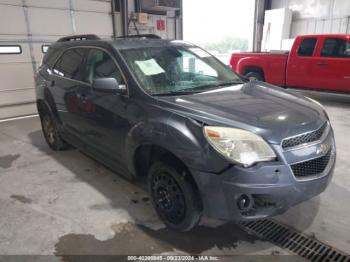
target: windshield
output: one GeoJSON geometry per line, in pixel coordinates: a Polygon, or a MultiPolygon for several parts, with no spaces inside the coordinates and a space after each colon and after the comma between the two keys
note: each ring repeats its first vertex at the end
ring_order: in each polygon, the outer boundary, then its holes
{"type": "Polygon", "coordinates": [[[227,85],[235,84],[243,82],[238,76],[232,72],[230,68],[222,63],[205,51],[197,47],[173,46],[168,46],[164,47],[152,47],[122,50],[121,52],[139,82],[144,90],[151,95],[166,95],[187,94],[201,92],[227,85]]]}

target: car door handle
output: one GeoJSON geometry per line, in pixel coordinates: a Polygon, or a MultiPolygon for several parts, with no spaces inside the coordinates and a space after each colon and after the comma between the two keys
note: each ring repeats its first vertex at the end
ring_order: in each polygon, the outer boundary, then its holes
{"type": "Polygon", "coordinates": [[[318,62],[317,65],[322,66],[328,65],[328,63],[326,62],[318,62]]]}
{"type": "Polygon", "coordinates": [[[344,76],[345,81],[346,80],[350,80],[350,76],[344,76]]]}

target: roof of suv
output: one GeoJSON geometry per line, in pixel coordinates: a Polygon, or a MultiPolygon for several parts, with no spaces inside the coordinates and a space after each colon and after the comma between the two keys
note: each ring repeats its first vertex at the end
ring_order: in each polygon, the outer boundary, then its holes
{"type": "Polygon", "coordinates": [[[77,35],[73,36],[69,36],[61,38],[58,41],[51,45],[43,59],[43,63],[53,66],[53,64],[61,53],[61,51],[70,47],[89,46],[98,46],[104,48],[108,48],[108,46],[112,46],[120,50],[125,49],[129,49],[147,47],[161,47],[173,45],[189,46],[193,46],[192,44],[179,40],[166,40],[162,39],[157,36],[153,35],[141,35],[137,36],[123,37],[115,39],[107,39],[109,40],[101,39],[94,35],[77,35]]]}
{"type": "Polygon", "coordinates": [[[64,37],[58,40],[54,45],[70,46],[93,45],[104,45],[101,43],[108,43],[114,46],[118,49],[125,49],[147,47],[157,47],[173,45],[190,45],[192,44],[179,40],[168,40],[162,39],[158,36],[150,34],[145,35],[135,35],[124,37],[119,37],[115,39],[101,39],[95,35],[82,35],[70,36],[64,37]]]}

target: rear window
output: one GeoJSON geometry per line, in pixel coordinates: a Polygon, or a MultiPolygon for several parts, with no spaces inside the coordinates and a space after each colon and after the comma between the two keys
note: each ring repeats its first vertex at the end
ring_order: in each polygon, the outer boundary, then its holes
{"type": "Polygon", "coordinates": [[[299,47],[298,51],[298,55],[301,56],[312,56],[314,51],[317,40],[316,38],[307,38],[303,39],[299,47]]]}
{"type": "Polygon", "coordinates": [[[45,54],[43,59],[43,63],[49,66],[50,67],[52,67],[57,60],[57,59],[61,52],[62,51],[61,48],[58,47],[54,45],[52,46],[50,46],[50,47],[45,54]]]}
{"type": "Polygon", "coordinates": [[[321,56],[324,57],[336,57],[340,58],[345,57],[350,57],[350,42],[343,39],[337,38],[327,38],[325,41],[321,51],[321,56]]]}
{"type": "Polygon", "coordinates": [[[58,75],[61,76],[77,80],[82,80],[81,64],[82,65],[83,64],[84,56],[86,52],[86,49],[82,48],[74,48],[67,50],[59,59],[53,68],[53,72],[58,75]]]}

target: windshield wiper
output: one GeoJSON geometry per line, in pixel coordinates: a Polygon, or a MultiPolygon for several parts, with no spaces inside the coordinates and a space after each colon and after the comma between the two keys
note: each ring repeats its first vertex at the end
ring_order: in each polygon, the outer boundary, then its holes
{"type": "Polygon", "coordinates": [[[187,95],[199,93],[204,92],[202,91],[198,91],[190,90],[188,91],[184,90],[180,90],[178,91],[172,91],[164,93],[152,94],[152,96],[170,96],[183,95],[187,95]]]}
{"type": "Polygon", "coordinates": [[[225,86],[235,85],[242,84],[245,82],[241,81],[233,80],[235,81],[230,81],[218,84],[216,85],[220,87],[225,86]]]}
{"type": "Polygon", "coordinates": [[[219,87],[222,87],[234,85],[243,84],[244,82],[234,80],[236,81],[232,81],[221,83],[209,84],[196,87],[191,90],[202,90],[202,92],[207,91],[209,91],[215,89],[219,87]],[[206,90],[203,90],[204,89],[206,90]]]}
{"type": "Polygon", "coordinates": [[[236,81],[232,81],[221,83],[211,84],[199,86],[192,88],[183,89],[175,91],[172,91],[164,93],[152,94],[154,96],[164,96],[187,95],[205,92],[208,91],[221,87],[233,85],[243,84],[245,82],[234,80],[236,81]]]}

